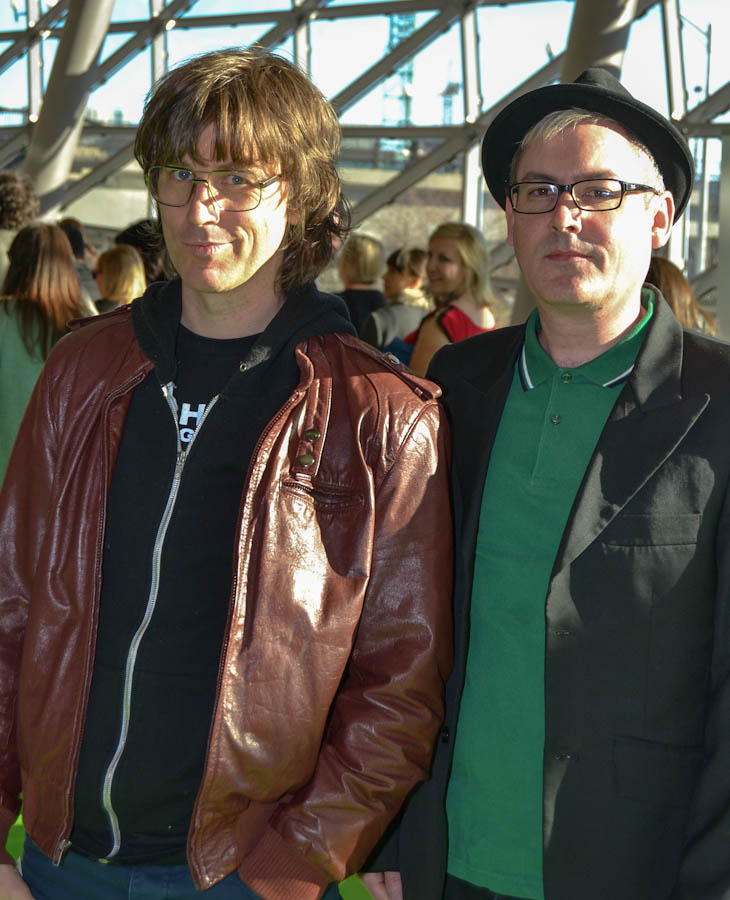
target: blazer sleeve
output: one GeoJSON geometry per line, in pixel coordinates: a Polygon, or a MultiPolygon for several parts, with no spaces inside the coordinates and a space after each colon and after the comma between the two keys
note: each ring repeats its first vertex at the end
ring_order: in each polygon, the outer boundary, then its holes
{"type": "Polygon", "coordinates": [[[679,874],[671,900],[730,900],[730,497],[726,491],[724,507],[719,523],[716,545],[717,563],[717,580],[711,672],[705,727],[703,762],[694,794],[679,874]]]}

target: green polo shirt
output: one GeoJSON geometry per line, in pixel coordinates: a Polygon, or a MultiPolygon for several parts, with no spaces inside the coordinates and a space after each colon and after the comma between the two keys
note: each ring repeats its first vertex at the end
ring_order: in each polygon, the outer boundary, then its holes
{"type": "Polygon", "coordinates": [[[485,481],[475,553],[468,658],[447,800],[449,831],[448,872],[454,876],[501,894],[542,900],[544,692],[545,601],[554,562],[573,502],[596,444],[622,386],[631,373],[652,311],[651,292],[645,292],[643,302],[649,312],[622,340],[596,359],[572,370],[557,366],[538,342],[539,318],[536,311],[528,320],[525,340],[496,436],[485,481]]]}

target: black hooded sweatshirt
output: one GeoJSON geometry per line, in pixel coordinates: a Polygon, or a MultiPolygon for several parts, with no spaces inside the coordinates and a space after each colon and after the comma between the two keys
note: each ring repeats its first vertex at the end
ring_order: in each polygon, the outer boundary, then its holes
{"type": "Polygon", "coordinates": [[[156,368],[133,392],[108,495],[98,635],[89,703],[76,780],[72,846],[81,853],[122,863],[184,864],[186,840],[196,794],[201,780],[214,705],[222,647],[228,621],[238,511],[251,459],[261,433],[292,393],[300,378],[293,348],[308,337],[337,332],[354,333],[341,300],[308,285],[291,294],[262,334],[239,339],[217,340],[196,336],[181,326],[181,285],[177,281],[152,285],[131,307],[137,341],[156,368]],[[174,385],[174,402],[165,397],[164,385],[174,385]]]}

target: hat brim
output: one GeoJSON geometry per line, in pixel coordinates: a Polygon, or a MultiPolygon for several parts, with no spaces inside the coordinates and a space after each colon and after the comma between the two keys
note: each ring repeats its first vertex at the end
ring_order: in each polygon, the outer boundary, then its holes
{"type": "Polygon", "coordinates": [[[530,92],[518,98],[502,110],[489,125],[482,144],[482,168],[489,190],[502,208],[506,207],[506,188],[513,157],[526,133],[545,116],[556,111],[574,108],[583,109],[615,120],[645,145],[652,155],[664,179],[666,188],[672,192],[675,203],[675,221],[680,217],[685,208],[692,190],[694,175],[693,159],[684,136],[672,123],[651,107],[637,100],[627,93],[623,95],[596,85],[573,83],[550,85],[530,92]]]}

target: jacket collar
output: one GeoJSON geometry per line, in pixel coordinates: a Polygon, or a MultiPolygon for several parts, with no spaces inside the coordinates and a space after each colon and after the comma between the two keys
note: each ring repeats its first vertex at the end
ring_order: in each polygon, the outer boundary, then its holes
{"type": "MultiPolygon", "coordinates": [[[[244,360],[246,376],[255,371],[259,377],[263,375],[270,362],[289,347],[293,353],[294,346],[310,337],[334,332],[355,334],[347,315],[346,308],[341,298],[319,292],[313,283],[304,285],[287,295],[284,303],[267,327],[259,336],[244,360]]],[[[134,301],[131,306],[132,321],[136,337],[143,352],[154,365],[160,383],[165,384],[175,380],[177,364],[176,357],[176,339],[182,311],[181,280],[175,279],[169,282],[156,283],[150,286],[142,297],[134,301]]],[[[246,377],[246,390],[250,389],[252,378],[246,377]]],[[[236,389],[237,385],[235,379],[232,388],[236,389]]]]}

